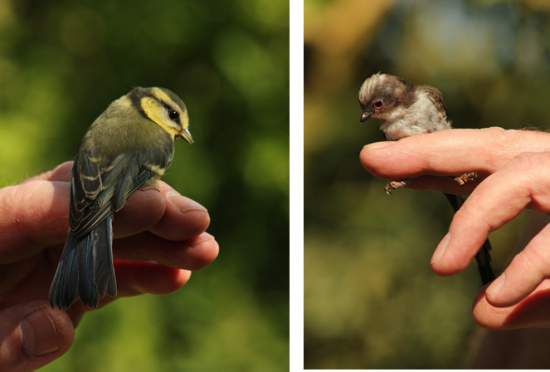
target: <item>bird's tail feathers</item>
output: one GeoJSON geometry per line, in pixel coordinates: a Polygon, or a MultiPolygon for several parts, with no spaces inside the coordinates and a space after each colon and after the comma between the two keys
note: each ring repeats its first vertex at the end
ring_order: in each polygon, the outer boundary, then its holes
{"type": "Polygon", "coordinates": [[[49,301],[52,307],[57,307],[64,311],[71,306],[79,297],[85,305],[96,308],[100,299],[108,295],[115,298],[117,294],[116,280],[114,271],[112,251],[112,217],[110,213],[93,231],[82,237],[78,237],[71,231],[64,248],[50,291],[49,301]]]}

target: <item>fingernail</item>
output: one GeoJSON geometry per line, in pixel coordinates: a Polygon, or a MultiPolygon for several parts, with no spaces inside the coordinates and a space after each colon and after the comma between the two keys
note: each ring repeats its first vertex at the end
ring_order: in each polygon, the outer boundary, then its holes
{"type": "Polygon", "coordinates": [[[393,145],[398,142],[396,141],[385,141],[383,142],[378,142],[365,145],[363,148],[376,149],[382,148],[393,145]]]}
{"type": "Polygon", "coordinates": [[[30,356],[36,357],[60,350],[56,329],[53,321],[43,309],[40,309],[24,317],[20,322],[19,326],[21,338],[24,348],[30,356]]]}
{"type": "Polygon", "coordinates": [[[138,191],[144,191],[153,190],[160,193],[162,192],[157,188],[159,187],[153,186],[143,186],[139,188],[138,191]]]}
{"type": "Polygon", "coordinates": [[[497,295],[499,293],[505,282],[505,273],[502,273],[499,277],[492,282],[486,290],[486,294],[487,294],[492,297],[497,295]]]}
{"type": "Polygon", "coordinates": [[[432,257],[431,264],[432,264],[439,261],[445,252],[447,248],[450,238],[450,232],[448,232],[439,244],[436,249],[432,257]]]}
{"type": "Polygon", "coordinates": [[[207,209],[198,203],[191,199],[182,196],[176,192],[171,191],[167,193],[167,199],[179,209],[181,213],[185,213],[189,211],[196,211],[207,212],[207,209]]]}
{"type": "Polygon", "coordinates": [[[211,234],[204,232],[205,233],[201,234],[201,239],[194,241],[191,245],[191,247],[195,247],[198,244],[208,240],[214,240],[215,238],[211,234]]]}

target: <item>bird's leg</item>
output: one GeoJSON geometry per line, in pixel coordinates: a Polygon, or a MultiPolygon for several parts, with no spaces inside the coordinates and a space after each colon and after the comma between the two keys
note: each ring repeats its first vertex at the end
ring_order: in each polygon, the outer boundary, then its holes
{"type": "Polygon", "coordinates": [[[461,186],[462,186],[467,182],[476,180],[477,176],[477,173],[475,172],[471,172],[469,173],[465,173],[458,177],[454,177],[453,179],[461,186]]]}
{"type": "MultiPolygon", "coordinates": [[[[385,187],[385,191],[389,196],[392,192],[390,191],[409,185],[411,182],[411,180],[404,180],[400,181],[390,181],[385,187]]],[[[473,181],[477,179],[477,172],[469,172],[462,175],[458,177],[449,177],[456,181],[462,187],[466,182],[473,181]]]]}
{"type": "Polygon", "coordinates": [[[391,190],[393,189],[397,189],[408,185],[411,183],[411,180],[404,180],[400,181],[390,181],[385,187],[385,192],[389,195],[391,194],[391,190]]]}

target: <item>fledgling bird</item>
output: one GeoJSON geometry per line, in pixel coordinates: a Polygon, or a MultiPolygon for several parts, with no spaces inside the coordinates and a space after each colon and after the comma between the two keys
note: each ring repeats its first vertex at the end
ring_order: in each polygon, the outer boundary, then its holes
{"type": "MultiPolygon", "coordinates": [[[[419,86],[392,75],[377,73],[365,81],[359,91],[359,101],[362,109],[361,124],[372,117],[380,119],[380,129],[388,140],[394,141],[414,135],[429,133],[442,130],[451,129],[451,122],[447,120],[446,107],[441,94],[436,88],[428,86],[419,86]]],[[[475,256],[482,281],[484,285],[495,279],[490,263],[491,259],[490,254],[491,246],[488,238],[475,256]]],[[[456,213],[465,200],[461,195],[444,194],[456,213]]],[[[390,194],[391,190],[407,185],[411,180],[393,181],[386,186],[386,192],[390,194]]],[[[454,178],[461,185],[477,177],[477,173],[473,172],[454,178]]]]}
{"type": "Polygon", "coordinates": [[[186,106],[179,97],[167,89],[154,87],[150,88],[137,88],[113,102],[93,123],[85,135],[75,158],[72,172],[69,213],[69,234],[55,275],[50,289],[49,300],[52,307],[66,310],[79,298],[86,306],[97,307],[99,300],[107,295],[117,297],[117,289],[113,263],[112,244],[112,228],[113,214],[122,209],[130,195],[140,187],[156,187],[160,178],[171,164],[174,156],[174,142],[179,136],[192,145],[193,140],[188,128],[189,120],[186,106]]]}

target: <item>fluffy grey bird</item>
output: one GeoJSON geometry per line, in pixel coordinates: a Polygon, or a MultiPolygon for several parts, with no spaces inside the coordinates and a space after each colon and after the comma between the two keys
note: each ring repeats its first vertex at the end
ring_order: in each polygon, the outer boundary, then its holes
{"type": "MultiPolygon", "coordinates": [[[[387,140],[397,140],[419,134],[429,133],[452,128],[451,123],[447,120],[446,109],[441,93],[436,88],[428,86],[419,86],[392,75],[377,73],[365,81],[359,91],[359,101],[363,112],[360,121],[364,122],[372,117],[380,119],[380,129],[384,134],[387,140]]],[[[490,263],[491,259],[490,254],[491,246],[488,238],[475,256],[482,281],[484,285],[495,279],[490,263]]],[[[463,196],[458,195],[444,194],[456,213],[464,202],[463,196]]],[[[388,194],[394,189],[407,185],[411,180],[391,181],[385,189],[388,194]]],[[[453,178],[461,185],[477,177],[476,173],[472,172],[453,178]]]]}

